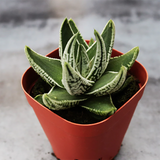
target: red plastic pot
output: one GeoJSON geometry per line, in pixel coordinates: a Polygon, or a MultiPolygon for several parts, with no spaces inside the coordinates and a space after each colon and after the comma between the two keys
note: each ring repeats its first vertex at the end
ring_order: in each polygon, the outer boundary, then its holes
{"type": "MultiPolygon", "coordinates": [[[[119,151],[121,144],[130,122],[138,102],[141,98],[146,85],[148,79],[148,75],[146,70],[140,63],[136,61],[130,71],[130,73],[140,80],[140,88],[138,92],[131,98],[120,108],[115,112],[115,114],[104,120],[100,122],[93,124],[78,124],[70,122],[62,118],[51,111],[47,108],[40,104],[36,101],[30,96],[30,90],[33,86],[38,77],[31,67],[23,74],[21,84],[27,99],[29,103],[32,107],[38,119],[46,134],[56,156],[62,160],[110,160],[116,156],[119,151]]],[[[58,48],[47,55],[51,57],[59,58],[58,53],[58,48]]],[[[114,49],[113,48],[112,56],[122,55],[122,53],[114,49]]]]}

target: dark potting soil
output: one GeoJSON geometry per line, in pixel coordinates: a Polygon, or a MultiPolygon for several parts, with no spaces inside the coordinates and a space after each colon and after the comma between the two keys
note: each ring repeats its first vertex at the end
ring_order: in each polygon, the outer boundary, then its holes
{"type": "MultiPolygon", "coordinates": [[[[77,106],[74,107],[69,109],[55,111],[51,110],[55,113],[65,119],[72,122],[82,124],[90,124],[98,122],[103,120],[107,118],[108,117],[103,117],[96,115],[81,107],[77,105],[77,106]]],[[[129,75],[128,74],[127,80],[128,78],[128,83],[125,87],[124,85],[120,91],[113,94],[112,93],[112,98],[113,102],[117,109],[118,109],[135,94],[139,89],[139,82],[133,76],[129,75]]],[[[40,78],[39,78],[33,87],[30,93],[31,96],[34,97],[39,94],[47,93],[51,88],[47,83],[40,78]]]]}

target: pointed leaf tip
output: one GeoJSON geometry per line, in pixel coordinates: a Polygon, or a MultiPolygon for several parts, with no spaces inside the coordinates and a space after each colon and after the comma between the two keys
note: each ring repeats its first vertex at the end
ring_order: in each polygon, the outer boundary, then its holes
{"type": "Polygon", "coordinates": [[[138,53],[139,51],[140,50],[138,46],[134,48],[137,50],[138,53]]]}
{"type": "Polygon", "coordinates": [[[113,114],[115,114],[113,113],[117,110],[112,101],[112,99],[110,95],[106,96],[96,97],[93,98],[93,97],[90,98],[86,101],[81,102],[80,105],[82,107],[97,115],[104,116],[109,116],[113,114]]]}
{"type": "Polygon", "coordinates": [[[124,54],[119,56],[113,57],[110,59],[109,64],[106,71],[115,71],[115,72],[119,71],[119,69],[122,65],[128,68],[126,69],[129,70],[131,68],[135,61],[139,53],[139,47],[135,47],[131,49],[131,50],[124,54]]]}
{"type": "Polygon", "coordinates": [[[111,18],[109,21],[110,26],[109,24],[109,27],[112,27],[112,24],[114,26],[115,25],[113,20],[111,18]]]}
{"type": "Polygon", "coordinates": [[[106,59],[107,61],[106,54],[106,50],[104,41],[101,35],[95,30],[94,31],[94,32],[97,44],[96,42],[97,47],[96,45],[96,51],[94,59],[94,62],[90,71],[87,77],[87,79],[95,81],[101,77],[101,76],[104,72],[107,66],[106,59]]]}
{"type": "Polygon", "coordinates": [[[71,29],[73,34],[77,33],[78,32],[79,32],[78,37],[77,39],[80,44],[84,45],[85,49],[88,49],[89,46],[88,45],[86,42],[83,38],[81,34],[74,21],[70,18],[68,21],[69,23],[69,25],[71,29]]]}
{"type": "Polygon", "coordinates": [[[87,99],[89,97],[85,95],[79,96],[72,96],[64,89],[58,87],[54,87],[48,92],[50,93],[44,94],[43,95],[43,102],[49,109],[56,110],[68,109],[69,108],[74,107],[79,104],[80,101],[83,101],[87,99]]]}
{"type": "Polygon", "coordinates": [[[27,51],[30,50],[31,50],[26,44],[24,48],[25,53],[29,52],[27,51]]]}
{"type": "Polygon", "coordinates": [[[52,86],[56,85],[55,84],[62,88],[63,88],[63,85],[61,81],[62,77],[62,68],[61,63],[59,59],[50,58],[45,56],[43,56],[37,53],[31,49],[27,46],[25,46],[25,53],[28,60],[31,66],[37,74],[39,74],[42,78],[44,80],[49,84],[52,86]]]}
{"type": "Polygon", "coordinates": [[[98,33],[97,32],[94,28],[94,35],[98,33]]]}
{"type": "Polygon", "coordinates": [[[60,33],[59,46],[59,56],[62,57],[63,55],[63,53],[67,43],[69,40],[73,35],[73,33],[71,29],[67,18],[65,18],[61,25],[60,29],[60,33]]]}

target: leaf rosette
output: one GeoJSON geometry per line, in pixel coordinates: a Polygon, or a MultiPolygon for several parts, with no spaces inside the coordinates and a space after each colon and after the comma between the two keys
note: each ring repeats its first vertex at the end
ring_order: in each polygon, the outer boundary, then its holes
{"type": "Polygon", "coordinates": [[[115,36],[115,26],[113,21],[109,20],[100,34],[94,29],[95,41],[92,38],[88,44],[86,43],[76,25],[72,19],[65,18],[61,26],[60,30],[59,53],[60,59],[50,58],[39,54],[34,51],[27,46],[25,48],[25,52],[28,59],[32,67],[40,76],[44,80],[51,86],[51,90],[47,93],[41,95],[37,95],[35,98],[38,102],[53,110],[58,110],[67,109],[78,105],[86,109],[95,114],[105,116],[109,116],[113,114],[117,110],[113,103],[111,94],[118,91],[125,83],[126,78],[128,70],[132,67],[138,55],[139,51],[138,47],[133,48],[125,54],[115,57],[111,57],[115,36]]]}

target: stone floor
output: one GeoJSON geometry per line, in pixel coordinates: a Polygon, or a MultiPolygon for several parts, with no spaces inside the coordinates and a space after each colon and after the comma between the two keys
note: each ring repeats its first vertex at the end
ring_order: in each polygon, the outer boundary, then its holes
{"type": "Polygon", "coordinates": [[[160,2],[157,0],[152,1],[146,0],[115,0],[111,1],[103,0],[80,0],[82,1],[60,0],[54,1],[48,0],[44,1],[40,0],[12,0],[12,2],[8,0],[1,0],[0,5],[0,160],[56,160],[51,154],[53,151],[32,109],[28,104],[22,91],[20,83],[22,74],[29,66],[23,50],[26,44],[36,51],[44,55],[58,47],[59,37],[59,28],[63,19],[66,17],[74,19],[85,39],[90,39],[93,35],[93,29],[101,31],[108,20],[113,19],[116,26],[116,35],[114,48],[119,50],[125,53],[132,48],[136,46],[140,46],[140,51],[138,61],[145,66],[149,74],[149,80],[143,96],[138,105],[128,130],[124,139],[123,144],[119,153],[114,160],[159,160],[160,154],[160,93],[160,54],[159,50],[160,40],[159,36],[160,34],[160,2]]]}

